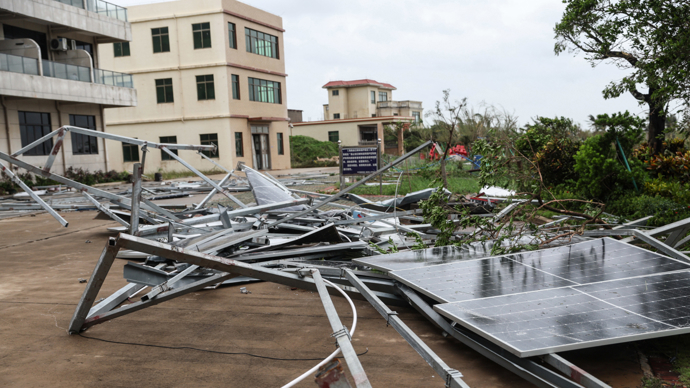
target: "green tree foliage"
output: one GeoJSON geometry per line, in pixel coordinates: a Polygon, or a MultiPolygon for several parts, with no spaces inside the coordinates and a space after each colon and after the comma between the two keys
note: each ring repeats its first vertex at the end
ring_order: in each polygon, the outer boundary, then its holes
{"type": "Polygon", "coordinates": [[[649,111],[648,143],[657,154],[661,150],[660,137],[664,131],[668,103],[680,99],[687,107],[690,99],[690,3],[686,0],[564,0],[566,7],[561,20],[554,29],[556,38],[555,51],[557,55],[567,50],[585,53],[585,58],[594,66],[605,61],[630,71],[621,79],[610,83],[603,92],[605,98],[614,98],[629,92],[642,104],[647,104],[649,111]],[[645,94],[637,89],[644,84],[648,90],[645,94]]]}
{"type": "Polygon", "coordinates": [[[605,129],[604,133],[591,137],[584,142],[575,156],[575,171],[577,175],[576,190],[586,197],[594,199],[608,199],[635,190],[635,183],[642,186],[646,178],[643,162],[631,157],[633,148],[642,141],[645,128],[645,120],[631,115],[626,111],[625,113],[598,115],[595,121],[598,126],[605,129]],[[622,148],[631,170],[627,170],[624,157],[620,150],[622,148]]]}
{"type": "MultiPolygon", "coordinates": [[[[290,136],[291,158],[291,164],[293,168],[306,167],[321,167],[329,164],[325,162],[318,162],[316,158],[331,158],[339,154],[337,143],[326,141],[319,141],[307,136],[290,136]]],[[[334,162],[329,165],[335,165],[334,162]]]]}

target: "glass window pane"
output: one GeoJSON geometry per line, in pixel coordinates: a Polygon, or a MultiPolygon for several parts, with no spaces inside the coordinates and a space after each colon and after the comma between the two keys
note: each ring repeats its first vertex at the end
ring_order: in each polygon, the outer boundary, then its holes
{"type": "Polygon", "coordinates": [[[212,82],[208,83],[207,81],[206,86],[207,99],[215,99],[214,83],[212,82]]]}
{"type": "Polygon", "coordinates": [[[165,96],[166,102],[171,103],[169,102],[174,102],[173,91],[173,89],[171,85],[165,87],[165,96]]]}
{"type": "Polygon", "coordinates": [[[125,56],[130,56],[130,42],[126,42],[122,43],[122,55],[125,56]]]}
{"type": "Polygon", "coordinates": [[[154,53],[158,53],[162,51],[161,44],[161,39],[159,36],[155,36],[151,39],[153,39],[153,49],[154,53]]]}
{"type": "Polygon", "coordinates": [[[197,86],[198,100],[205,100],[206,98],[206,92],[205,83],[198,83],[197,86]]]}
{"type": "Polygon", "coordinates": [[[209,30],[207,30],[202,32],[203,43],[203,47],[206,48],[212,47],[211,46],[211,35],[209,30]]]}
{"type": "Polygon", "coordinates": [[[169,52],[170,50],[169,37],[168,35],[164,35],[160,38],[162,38],[162,51],[165,52],[169,52]]]}
{"type": "Polygon", "coordinates": [[[193,37],[194,47],[196,49],[202,48],[202,41],[201,32],[196,31],[196,32],[193,33],[193,37]]]}
{"type": "Polygon", "coordinates": [[[119,57],[122,56],[122,43],[115,43],[113,44],[114,50],[114,55],[115,57],[119,57]]]}

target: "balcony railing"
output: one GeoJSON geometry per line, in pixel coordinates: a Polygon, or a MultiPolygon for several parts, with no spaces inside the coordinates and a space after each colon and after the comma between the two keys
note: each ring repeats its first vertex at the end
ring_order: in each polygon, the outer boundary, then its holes
{"type": "Polygon", "coordinates": [[[422,109],[422,102],[416,101],[378,101],[377,104],[377,108],[405,108],[422,109]]]}
{"type": "Polygon", "coordinates": [[[54,0],[59,2],[87,10],[126,22],[128,21],[127,16],[127,9],[105,1],[99,0],[54,0]],[[86,3],[86,9],[84,7],[86,3]]]}
{"type": "Polygon", "coordinates": [[[376,146],[378,141],[376,140],[361,140],[357,143],[361,146],[370,145],[376,146]]]}
{"type": "Polygon", "coordinates": [[[7,71],[11,72],[35,75],[39,75],[39,64],[37,59],[33,58],[18,56],[7,54],[0,53],[0,71],[7,71]]]}
{"type": "MultiPolygon", "coordinates": [[[[106,85],[128,88],[133,88],[133,75],[98,69],[93,69],[93,79],[90,67],[81,66],[44,60],[41,60],[42,70],[42,75],[47,77],[86,82],[91,82],[106,85]]],[[[38,59],[2,53],[0,53],[0,71],[4,71],[34,75],[41,75],[38,59]]]]}
{"type": "Polygon", "coordinates": [[[95,75],[95,83],[113,86],[129,88],[133,88],[133,79],[132,75],[110,71],[98,69],[94,69],[95,75]]]}
{"type": "Polygon", "coordinates": [[[47,77],[86,82],[91,82],[90,68],[81,66],[43,60],[43,75],[47,77]]]}

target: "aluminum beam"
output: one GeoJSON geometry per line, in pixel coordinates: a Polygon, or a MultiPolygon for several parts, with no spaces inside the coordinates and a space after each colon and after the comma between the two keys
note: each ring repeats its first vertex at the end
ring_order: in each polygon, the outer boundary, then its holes
{"type": "Polygon", "coordinates": [[[650,245],[656,248],[660,251],[672,257],[690,264],[690,257],[686,256],[686,255],[670,246],[667,245],[662,242],[651,236],[649,232],[646,233],[641,231],[635,230],[634,232],[634,236],[645,242],[650,245]]]}
{"type": "Polygon", "coordinates": [[[207,183],[218,190],[222,194],[243,208],[249,207],[235,197],[226,190],[221,187],[212,180],[207,177],[195,168],[182,159],[177,155],[164,146],[160,147],[160,149],[165,152],[171,157],[179,162],[184,166],[201,178],[207,183]]]}
{"type": "Polygon", "coordinates": [[[586,388],[611,388],[611,386],[603,382],[565,359],[554,353],[555,354],[548,354],[543,357],[544,361],[571,378],[574,381],[582,385],[586,388]]]}
{"type": "Polygon", "coordinates": [[[110,140],[120,141],[121,143],[133,144],[144,147],[162,149],[162,148],[182,150],[191,150],[216,151],[216,145],[197,145],[175,144],[159,143],[143,140],[128,137],[114,134],[109,132],[102,132],[71,126],[62,126],[67,131],[83,134],[84,135],[98,137],[110,140]]]}
{"type": "Polygon", "coordinates": [[[102,204],[86,192],[82,192],[82,195],[95,205],[100,211],[107,215],[112,219],[116,221],[121,224],[127,228],[131,225],[118,216],[110,211],[107,207],[102,204]]]}
{"type": "Polygon", "coordinates": [[[58,154],[60,149],[63,145],[65,133],[64,128],[58,129],[58,133],[56,141],[43,168],[44,171],[49,172],[58,154]]]}
{"type": "Polygon", "coordinates": [[[0,163],[0,170],[9,175],[10,179],[18,185],[36,202],[46,211],[62,225],[65,227],[67,227],[69,223],[53,209],[46,203],[26,185],[23,181],[16,176],[10,169],[6,168],[4,164],[0,163]]]}
{"type": "Polygon", "coordinates": [[[470,388],[462,379],[462,374],[458,371],[451,368],[439,357],[398,317],[396,312],[391,311],[351,270],[345,270],[345,276],[350,282],[386,320],[387,324],[390,324],[435,371],[443,378],[446,383],[446,387],[457,388],[470,388]]]}
{"type": "Polygon", "coordinates": [[[346,327],[342,324],[325,284],[317,268],[310,270],[313,278],[319,295],[327,316],[337,342],[345,359],[356,386],[359,388],[371,388],[371,384],[358,358],[350,339],[349,333],[346,327]]]}
{"type": "MultiPolygon", "coordinates": [[[[195,210],[198,210],[204,207],[205,204],[218,192],[217,188],[213,187],[213,188],[209,194],[195,207],[195,210]]],[[[232,172],[229,172],[218,184],[218,186],[222,187],[230,178],[232,176],[232,172]]],[[[202,153],[199,154],[203,155],[202,153]]]]}

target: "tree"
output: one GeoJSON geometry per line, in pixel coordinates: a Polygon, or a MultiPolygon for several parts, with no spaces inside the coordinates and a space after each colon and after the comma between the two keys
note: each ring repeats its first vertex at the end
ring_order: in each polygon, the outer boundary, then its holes
{"type": "Polygon", "coordinates": [[[556,36],[555,53],[559,54],[567,50],[584,52],[588,61],[594,66],[604,61],[611,62],[621,68],[630,69],[630,73],[621,79],[610,83],[603,91],[604,98],[614,98],[628,92],[649,108],[648,143],[654,152],[660,152],[668,107],[671,102],[679,100],[688,107],[690,99],[690,67],[688,59],[690,55],[690,3],[686,0],[563,0],[567,4],[561,21],[554,28],[556,36]],[[641,84],[647,87],[647,93],[639,91],[641,84]]]}
{"type": "Polygon", "coordinates": [[[443,97],[442,101],[436,101],[435,109],[427,114],[443,132],[441,139],[434,137],[434,140],[438,141],[442,139],[445,140],[445,149],[440,161],[441,177],[444,189],[448,187],[446,171],[446,160],[449,150],[453,144],[453,139],[458,127],[461,122],[461,116],[464,109],[467,105],[466,97],[459,101],[452,102],[450,99],[450,89],[443,90],[443,97]]]}

